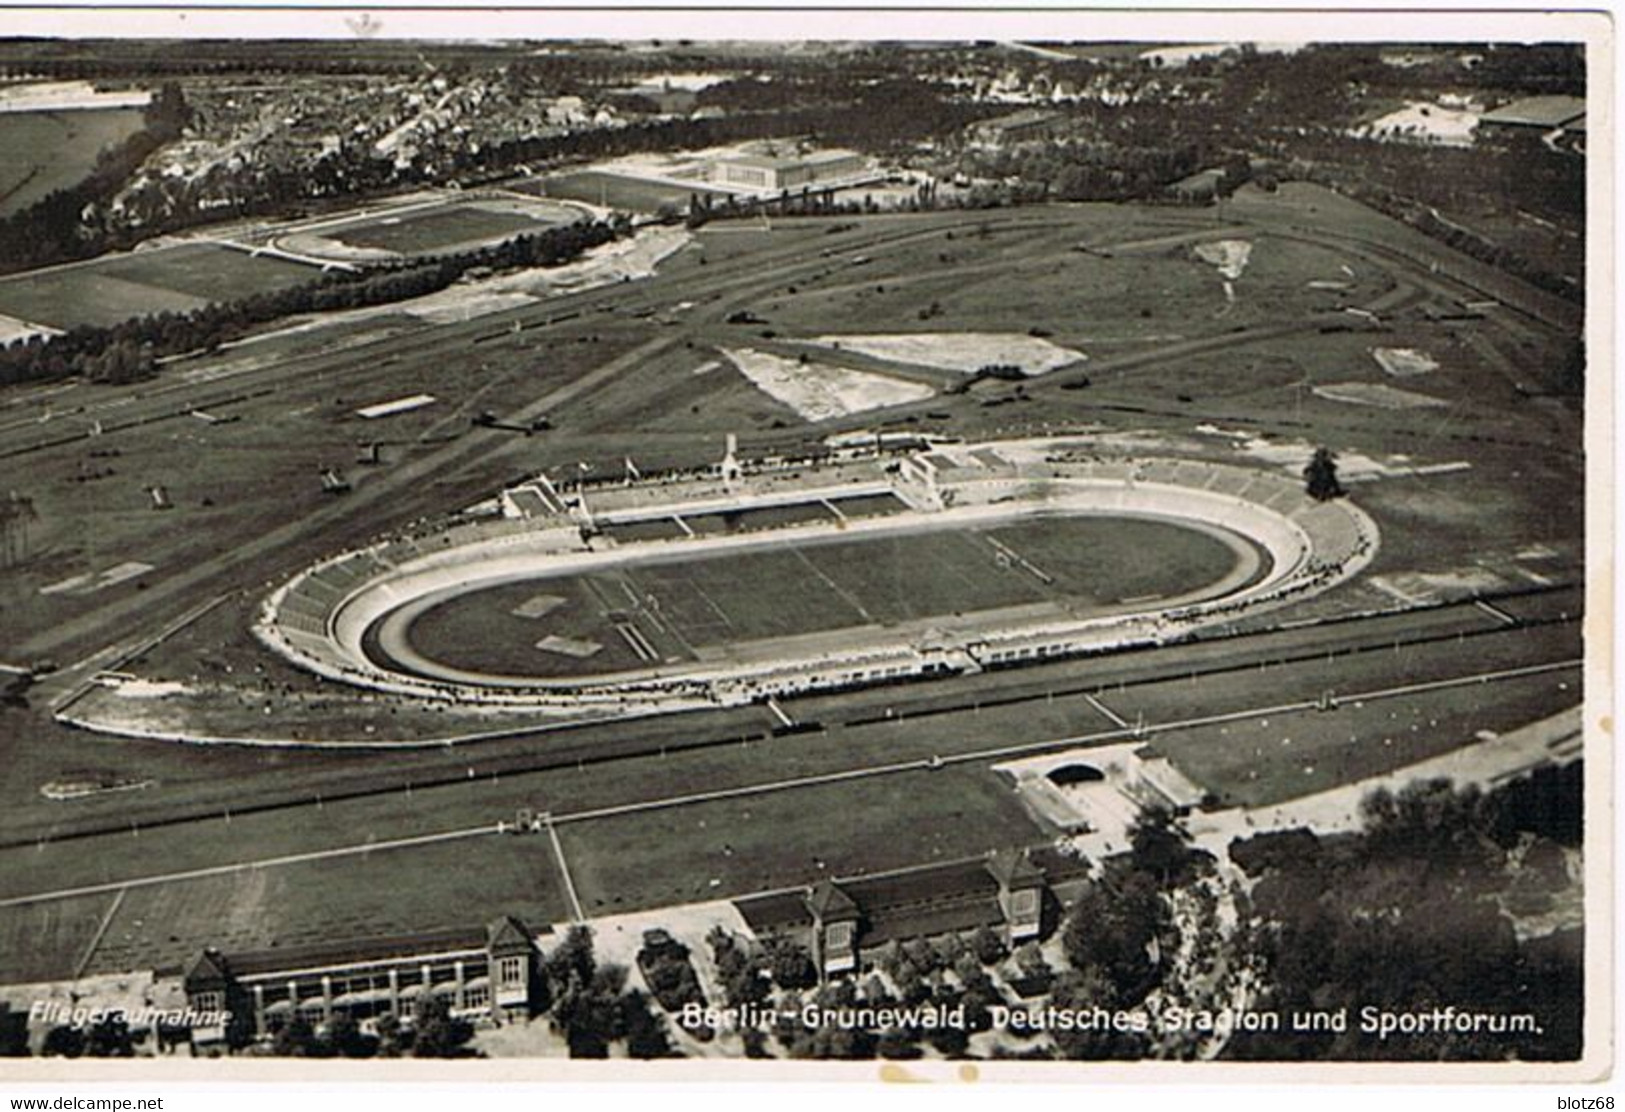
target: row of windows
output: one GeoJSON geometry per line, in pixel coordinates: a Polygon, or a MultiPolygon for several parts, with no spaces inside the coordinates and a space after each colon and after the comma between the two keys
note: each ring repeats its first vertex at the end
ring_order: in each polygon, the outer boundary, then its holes
{"type": "MultiPolygon", "coordinates": [[[[268,1004],[290,998],[290,988],[296,992],[296,999],[321,998],[323,991],[320,979],[308,976],[295,979],[291,984],[287,981],[268,982],[259,986],[262,998],[268,1004]]],[[[392,990],[389,971],[383,970],[374,973],[330,978],[330,993],[336,997],[356,993],[392,990]]],[[[449,985],[457,980],[456,968],[450,965],[430,966],[427,983],[421,966],[404,967],[395,971],[395,988],[404,989],[426,983],[431,986],[449,985]]],[[[504,976],[520,982],[523,978],[523,958],[502,958],[504,976]],[[516,972],[506,973],[511,963],[516,963],[516,972]]],[[[488,967],[485,961],[473,960],[464,963],[463,980],[472,980],[486,975],[488,967]]]]}
{"type": "Polygon", "coordinates": [[[988,654],[985,658],[988,662],[994,663],[1013,660],[1047,657],[1053,655],[1065,655],[1068,651],[1068,647],[1063,645],[1041,645],[1043,646],[1006,650],[996,650],[988,654]]]}

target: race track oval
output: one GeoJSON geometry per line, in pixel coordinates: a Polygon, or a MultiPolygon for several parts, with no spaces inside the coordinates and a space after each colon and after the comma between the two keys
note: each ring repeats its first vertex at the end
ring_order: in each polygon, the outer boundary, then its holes
{"type": "Polygon", "coordinates": [[[708,666],[755,663],[929,640],[944,627],[956,632],[1044,620],[1078,621],[1164,609],[1227,597],[1270,573],[1270,557],[1258,544],[1222,526],[1188,519],[1117,511],[1045,513],[971,528],[915,527],[851,536],[749,537],[749,547],[663,555],[658,545],[627,546],[627,559],[589,572],[550,574],[523,571],[470,579],[417,597],[379,617],[368,629],[362,647],[375,666],[421,678],[480,687],[521,687],[681,673],[708,666]]]}

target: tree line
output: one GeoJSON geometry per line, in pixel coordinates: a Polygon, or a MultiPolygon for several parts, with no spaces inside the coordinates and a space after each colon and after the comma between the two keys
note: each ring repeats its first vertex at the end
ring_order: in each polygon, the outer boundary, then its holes
{"type": "Polygon", "coordinates": [[[630,226],[624,221],[581,222],[514,238],[487,248],[429,260],[375,267],[360,272],[328,274],[310,283],[207,305],[186,313],[164,312],[132,319],[109,327],[80,326],[51,337],[34,336],[0,350],[0,385],[56,380],[77,375],[99,382],[129,382],[152,374],[159,358],[197,351],[211,351],[257,326],[286,316],[367,307],[418,297],[446,289],[476,268],[503,269],[556,266],[579,257],[586,250],[612,240],[630,226]]]}
{"type": "Polygon", "coordinates": [[[158,149],[180,137],[191,113],[177,84],[163,84],[143,111],[143,126],[125,140],[100,152],[90,173],[76,185],[54,191],[28,207],[0,220],[0,273],[95,255],[117,245],[86,225],[83,216],[86,210],[111,200],[146,159],[158,149]]]}

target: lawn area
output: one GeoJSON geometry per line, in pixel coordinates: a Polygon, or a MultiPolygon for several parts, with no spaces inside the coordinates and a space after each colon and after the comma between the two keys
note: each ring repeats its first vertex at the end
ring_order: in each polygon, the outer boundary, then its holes
{"type": "MultiPolygon", "coordinates": [[[[228,831],[221,822],[5,851],[5,892],[26,892],[237,860],[495,821],[519,806],[545,807],[562,817],[632,801],[1110,730],[1113,724],[1079,697],[1066,696],[834,728],[822,733],[538,773],[475,780],[294,811],[235,816],[228,831]]],[[[952,767],[561,825],[568,856],[584,900],[607,899],[611,908],[734,894],[770,884],[799,884],[816,875],[815,855],[833,872],[853,872],[976,852],[978,837],[993,845],[1036,839],[1006,792],[987,787],[976,767],[952,767]]],[[[1198,780],[1269,785],[1282,796],[1323,789],[1337,776],[1367,776],[1467,743],[1478,728],[1506,729],[1563,709],[1579,690],[1573,673],[1556,674],[1318,712],[1263,717],[1151,737],[1152,743],[1198,780]]],[[[1105,661],[1064,668],[1066,683],[1087,682],[1120,715],[1152,724],[1305,697],[1333,687],[1342,694],[1490,668],[1515,666],[1577,649],[1577,630],[1569,626],[1469,639],[1466,643],[1390,650],[1118,689],[1113,672],[1146,665],[1105,661]]],[[[445,899],[481,912],[499,903],[528,916],[517,900],[532,866],[546,885],[546,847],[533,839],[489,836],[429,849],[398,850],[268,871],[286,911],[261,903],[271,938],[311,929],[309,916],[406,916],[409,929],[429,924],[445,899]],[[487,876],[491,887],[446,887],[487,876]],[[300,911],[308,892],[323,904],[300,911]]],[[[0,909],[0,960],[46,962],[32,951],[56,947],[63,962],[84,948],[106,903],[85,902],[77,910],[54,913],[0,909]]],[[[881,706],[955,694],[954,687],[931,687],[870,692],[861,705],[877,717],[881,706]]],[[[136,918],[166,921],[131,891],[106,945],[117,946],[136,918]]],[[[853,709],[827,697],[791,703],[792,714],[836,723],[853,709]]],[[[367,758],[380,778],[398,783],[422,754],[367,758]]],[[[688,716],[639,727],[646,734],[689,738],[705,724],[688,716]]],[[[999,685],[1043,689],[1045,672],[995,673],[999,685]]],[[[517,740],[526,751],[576,742],[575,734],[517,740]]],[[[201,753],[158,747],[179,759],[236,759],[231,752],[201,753]]],[[[293,775],[319,754],[286,754],[277,759],[293,775]]],[[[613,738],[625,725],[580,732],[579,742],[613,738]]],[[[185,907],[172,884],[158,907],[185,907]]],[[[208,907],[223,908],[234,898],[229,885],[208,907]]],[[[243,881],[242,899],[269,901],[243,881]]],[[[484,746],[466,758],[480,763],[492,752],[484,746]]],[[[225,881],[195,881],[200,892],[225,881]]]]}
{"type": "Polygon", "coordinates": [[[305,284],[320,280],[324,274],[318,268],[267,256],[252,256],[244,252],[213,244],[191,243],[156,251],[142,251],[111,257],[94,265],[102,272],[134,282],[178,291],[211,301],[229,301],[267,291],[305,284]]]}
{"type": "Polygon", "coordinates": [[[979,768],[924,772],[811,787],[692,806],[565,824],[558,830],[579,896],[588,915],[607,914],[673,903],[712,899],[810,882],[820,876],[847,876],[976,855],[995,848],[1031,844],[1045,837],[996,775],[979,768]]]}
{"type": "Polygon", "coordinates": [[[386,215],[326,232],[326,237],[357,247],[388,250],[404,255],[433,253],[540,231],[568,223],[582,215],[574,210],[538,204],[534,209],[523,212],[482,207],[477,203],[464,203],[409,212],[398,216],[386,215]]]}
{"type": "MultiPolygon", "coordinates": [[[[1189,778],[1213,792],[1227,805],[1261,806],[1319,792],[1435,757],[1470,743],[1480,731],[1506,732],[1580,701],[1578,671],[1565,671],[1507,680],[1468,689],[1451,688],[1400,698],[1371,701],[1345,700],[1333,711],[1308,710],[1159,735],[1152,744],[1189,778]]],[[[1121,714],[1137,700],[1117,701],[1105,700],[1121,714]]]]}
{"type": "Polygon", "coordinates": [[[536,930],[569,916],[546,839],[492,836],[374,853],[369,855],[252,870],[128,891],[91,964],[92,971],[115,971],[149,965],[180,965],[207,945],[239,950],[346,940],[482,924],[502,914],[516,914],[536,930]]]}
{"type": "Polygon", "coordinates": [[[71,977],[79,961],[95,937],[101,922],[113,905],[115,894],[109,893],[41,904],[0,908],[0,984],[28,983],[71,977]]]}
{"type": "Polygon", "coordinates": [[[54,191],[77,185],[92,171],[100,152],[130,136],[142,127],[142,112],[139,108],[0,113],[0,149],[7,153],[0,161],[0,218],[25,209],[54,191]]]}
{"type": "Polygon", "coordinates": [[[320,280],[321,273],[314,268],[274,258],[258,257],[211,244],[187,244],[175,247],[108,256],[84,264],[61,267],[0,280],[0,313],[64,329],[80,325],[111,326],[135,317],[167,311],[183,313],[213,302],[225,301],[320,280]]]}
{"type": "Polygon", "coordinates": [[[110,327],[132,318],[164,312],[186,313],[206,305],[208,300],[169,289],[116,277],[93,266],[77,266],[0,280],[0,313],[33,323],[66,330],[83,325],[110,327]]]}
{"type": "MultiPolygon", "coordinates": [[[[1235,556],[1221,540],[1174,524],[1127,518],[1054,516],[979,530],[914,532],[846,539],[826,538],[722,555],[628,565],[589,576],[535,579],[470,593],[428,611],[410,627],[414,646],[430,659],[507,675],[583,675],[639,666],[614,626],[632,621],[668,656],[687,657],[688,651],[860,626],[887,625],[1057,601],[1088,610],[1150,595],[1167,596],[1219,579],[1234,563],[1235,556]],[[535,649],[535,643],[548,634],[597,642],[604,648],[589,657],[573,658],[535,649]],[[510,612],[543,588],[569,601],[540,619],[517,617],[510,612]],[[1049,583],[1003,556],[1001,544],[1052,577],[1049,583]]],[[[825,515],[820,507],[785,507],[747,513],[765,515],[770,523],[825,515]]],[[[722,514],[691,520],[693,526],[727,527],[722,514]]]]}

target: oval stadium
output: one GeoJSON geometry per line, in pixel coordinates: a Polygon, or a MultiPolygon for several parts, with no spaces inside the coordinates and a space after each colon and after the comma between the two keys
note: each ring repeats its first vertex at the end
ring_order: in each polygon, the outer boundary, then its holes
{"type": "Polygon", "coordinates": [[[597,716],[715,705],[984,669],[1180,638],[1195,629],[1322,590],[1368,563],[1378,541],[1374,522],[1346,499],[1317,503],[1284,474],[1204,461],[1098,455],[1085,442],[1007,441],[973,445],[939,445],[903,454],[857,452],[822,461],[768,460],[743,469],[731,453],[709,472],[563,491],[544,477],[503,492],[496,502],[439,531],[393,538],[312,567],[270,596],[256,630],[262,640],[292,661],[323,676],[398,694],[597,716]]]}

